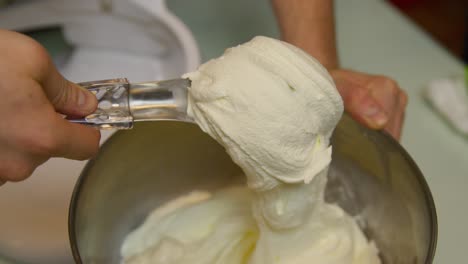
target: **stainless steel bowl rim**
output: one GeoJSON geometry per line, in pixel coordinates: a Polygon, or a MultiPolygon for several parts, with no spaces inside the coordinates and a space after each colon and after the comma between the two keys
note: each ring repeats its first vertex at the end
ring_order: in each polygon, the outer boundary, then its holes
{"type": "MultiPolygon", "coordinates": [[[[424,263],[431,264],[435,256],[438,237],[438,224],[436,208],[433,197],[428,184],[420,169],[409,154],[397,140],[384,131],[369,131],[369,133],[378,133],[387,140],[399,150],[403,157],[409,164],[413,168],[418,181],[424,190],[425,200],[430,210],[431,217],[430,217],[432,233],[431,239],[428,250],[428,255],[427,255],[424,263]]],[[[74,221],[78,198],[80,194],[81,186],[87,177],[87,171],[91,168],[95,161],[95,159],[91,159],[86,164],[77,180],[73,191],[69,208],[68,221],[68,226],[69,240],[74,260],[79,264],[83,264],[76,242],[75,223],[74,221]]],[[[105,148],[110,145],[111,145],[115,137],[110,137],[102,146],[101,148],[105,148]]]]}

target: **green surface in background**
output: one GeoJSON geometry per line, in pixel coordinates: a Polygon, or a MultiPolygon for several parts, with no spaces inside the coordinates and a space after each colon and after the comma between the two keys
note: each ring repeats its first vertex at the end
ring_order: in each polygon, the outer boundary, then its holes
{"type": "Polygon", "coordinates": [[[71,50],[72,46],[67,43],[65,39],[61,27],[52,27],[48,28],[26,32],[21,32],[31,37],[43,45],[48,51],[52,57],[58,56],[63,53],[71,50]]]}
{"type": "Polygon", "coordinates": [[[234,1],[204,0],[191,1],[183,0],[168,0],[167,4],[170,10],[184,22],[190,29],[193,33],[200,49],[203,61],[216,57],[222,54],[225,49],[245,42],[258,35],[274,37],[278,37],[279,35],[275,18],[269,0],[238,0],[234,1]]]}

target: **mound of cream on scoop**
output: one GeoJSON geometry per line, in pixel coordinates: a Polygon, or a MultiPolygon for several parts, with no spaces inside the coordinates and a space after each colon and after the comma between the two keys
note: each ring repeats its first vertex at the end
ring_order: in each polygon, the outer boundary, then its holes
{"type": "Polygon", "coordinates": [[[307,264],[311,263],[332,264],[369,264],[380,263],[376,247],[366,239],[356,222],[340,208],[324,201],[324,193],[328,168],[331,158],[329,139],[343,112],[343,104],[331,78],[326,71],[318,62],[296,47],[280,41],[264,37],[256,37],[248,43],[229,49],[220,57],[203,64],[197,71],[186,75],[192,82],[189,92],[189,113],[201,128],[225,147],[232,159],[243,169],[248,181],[248,187],[231,188],[214,193],[196,192],[175,200],[153,212],[142,226],[129,235],[123,244],[122,253],[125,263],[160,263],[175,264],[190,263],[209,264],[213,263],[232,264],[307,264]]]}

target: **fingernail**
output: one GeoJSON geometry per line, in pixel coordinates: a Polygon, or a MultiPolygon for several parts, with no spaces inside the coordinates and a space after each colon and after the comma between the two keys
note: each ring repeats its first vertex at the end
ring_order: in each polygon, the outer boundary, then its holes
{"type": "Polygon", "coordinates": [[[85,105],[86,103],[86,98],[87,96],[85,91],[81,89],[80,90],[78,96],[78,104],[80,107],[85,105]]]}
{"type": "Polygon", "coordinates": [[[375,105],[371,105],[367,107],[366,107],[363,112],[364,112],[364,115],[368,117],[371,117],[377,114],[378,112],[379,114],[380,109],[375,105]]]}
{"type": "Polygon", "coordinates": [[[374,104],[372,104],[365,108],[363,112],[364,117],[369,123],[377,128],[381,128],[382,127],[388,122],[388,118],[386,114],[381,109],[381,108],[374,104]]]}
{"type": "Polygon", "coordinates": [[[93,98],[95,98],[93,94],[87,90],[81,87],[79,87],[80,89],[78,95],[78,105],[81,109],[90,111],[94,109],[95,107],[93,98]]]}

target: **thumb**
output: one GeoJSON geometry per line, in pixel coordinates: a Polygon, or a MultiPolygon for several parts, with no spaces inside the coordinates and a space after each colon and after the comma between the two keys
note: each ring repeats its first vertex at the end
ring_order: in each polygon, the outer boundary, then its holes
{"type": "Polygon", "coordinates": [[[373,129],[383,129],[389,120],[389,118],[384,109],[376,100],[372,95],[369,89],[353,81],[337,77],[335,80],[336,86],[344,102],[345,110],[355,119],[361,123],[373,129]]]}
{"type": "Polygon", "coordinates": [[[73,116],[85,116],[95,111],[97,107],[97,100],[94,94],[78,85],[67,80],[57,71],[55,67],[51,66],[48,72],[42,82],[42,86],[48,98],[57,111],[63,114],[73,116]]]}

